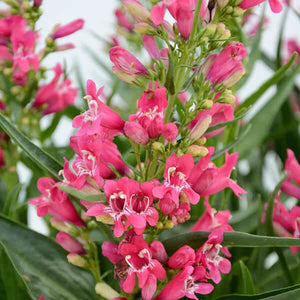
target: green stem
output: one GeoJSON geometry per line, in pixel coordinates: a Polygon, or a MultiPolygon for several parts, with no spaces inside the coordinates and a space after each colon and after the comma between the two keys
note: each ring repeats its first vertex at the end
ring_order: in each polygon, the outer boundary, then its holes
{"type": "Polygon", "coordinates": [[[193,40],[194,36],[196,32],[199,19],[200,12],[202,3],[202,0],[198,0],[197,3],[195,10],[193,21],[193,25],[192,30],[190,36],[190,40],[193,40]]]}
{"type": "Polygon", "coordinates": [[[165,123],[168,123],[170,119],[172,112],[172,110],[174,106],[176,98],[176,94],[172,95],[170,95],[167,108],[166,107],[165,115],[164,120],[165,118],[165,123]]]}

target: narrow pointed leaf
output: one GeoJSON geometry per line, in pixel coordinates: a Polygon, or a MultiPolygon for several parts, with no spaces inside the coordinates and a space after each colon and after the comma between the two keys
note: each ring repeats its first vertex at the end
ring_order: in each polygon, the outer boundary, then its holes
{"type": "Polygon", "coordinates": [[[166,79],[165,86],[172,96],[173,95],[175,94],[174,77],[174,63],[172,54],[168,53],[168,55],[169,65],[167,74],[166,79]]]}
{"type": "Polygon", "coordinates": [[[46,299],[75,300],[93,300],[98,299],[95,293],[94,288],[96,283],[90,273],[79,268],[75,267],[68,263],[66,256],[68,253],[52,240],[0,215],[0,241],[5,247],[17,271],[22,275],[26,282],[35,299],[38,299],[41,294],[46,299]]]}
{"type": "Polygon", "coordinates": [[[22,133],[17,129],[0,113],[0,126],[12,139],[28,156],[32,161],[36,163],[39,167],[48,173],[54,178],[58,180],[62,179],[58,176],[58,172],[63,168],[63,164],[62,164],[49,154],[35,145],[22,133]]]}
{"type": "Polygon", "coordinates": [[[81,191],[71,187],[63,185],[59,185],[58,188],[64,192],[68,193],[69,195],[73,196],[78,199],[90,202],[106,202],[107,199],[104,193],[90,194],[83,191],[81,191]]]}
{"type": "Polygon", "coordinates": [[[25,280],[22,276],[17,270],[8,254],[6,249],[0,241],[0,266],[1,264],[0,273],[0,283],[1,299],[24,300],[29,300],[34,299],[27,285],[25,280]]]}
{"type": "Polygon", "coordinates": [[[17,184],[14,188],[9,194],[6,200],[5,201],[4,205],[3,212],[4,215],[11,216],[11,214],[16,207],[16,205],[18,201],[19,194],[21,190],[22,186],[21,184],[17,184]]]}
{"type": "MultiPolygon", "coordinates": [[[[238,232],[224,232],[224,240],[222,244],[223,246],[238,247],[281,247],[300,246],[300,239],[292,238],[284,238],[264,236],[260,236],[246,233],[238,232]]],[[[210,232],[204,231],[200,231],[196,232],[192,232],[178,235],[175,237],[162,241],[168,253],[171,254],[184,245],[188,245],[195,249],[200,248],[207,239],[210,232]]]]}

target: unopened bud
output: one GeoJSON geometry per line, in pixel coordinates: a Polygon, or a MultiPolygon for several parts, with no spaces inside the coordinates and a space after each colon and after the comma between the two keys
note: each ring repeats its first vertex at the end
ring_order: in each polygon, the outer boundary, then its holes
{"type": "Polygon", "coordinates": [[[243,9],[239,7],[234,7],[236,8],[233,8],[232,16],[234,17],[238,17],[243,16],[243,15],[245,11],[244,9],[243,11],[243,9]]]}
{"type": "Polygon", "coordinates": [[[231,37],[231,33],[230,30],[226,29],[221,37],[223,39],[229,39],[231,37]]]}
{"type": "Polygon", "coordinates": [[[113,218],[108,215],[98,215],[100,216],[96,216],[96,220],[99,222],[110,225],[113,225],[114,223],[114,222],[113,218]]]}
{"type": "Polygon", "coordinates": [[[28,11],[31,10],[31,4],[30,6],[29,2],[23,2],[22,5],[22,9],[23,7],[24,11],[28,11]]]}
{"type": "Polygon", "coordinates": [[[79,255],[75,253],[71,253],[67,255],[68,262],[73,265],[78,266],[76,267],[87,268],[88,266],[88,261],[87,263],[86,259],[79,255]]]}
{"type": "Polygon", "coordinates": [[[204,109],[208,109],[212,108],[213,104],[213,102],[214,101],[210,100],[207,99],[203,101],[201,105],[201,108],[204,109]]]}
{"type": "Polygon", "coordinates": [[[226,9],[226,13],[229,14],[231,14],[233,11],[233,7],[232,6],[228,6],[226,9]]]}
{"type": "Polygon", "coordinates": [[[225,25],[223,23],[219,23],[217,26],[216,33],[218,36],[222,36],[224,33],[226,29],[225,25]]]}
{"type": "Polygon", "coordinates": [[[112,299],[116,298],[121,297],[119,293],[112,288],[107,284],[104,282],[100,282],[96,284],[95,289],[96,293],[99,295],[100,295],[106,299],[112,299]]]}
{"type": "Polygon", "coordinates": [[[150,13],[146,8],[142,6],[142,4],[135,0],[122,0],[122,3],[124,7],[127,11],[133,18],[136,22],[140,23],[141,22],[146,22],[151,21],[150,13]]]}
{"type": "Polygon", "coordinates": [[[192,129],[188,137],[191,141],[195,141],[202,137],[203,134],[205,133],[209,126],[212,120],[212,118],[210,115],[206,115],[206,116],[200,118],[196,124],[192,129]]]}
{"type": "Polygon", "coordinates": [[[236,102],[236,100],[235,96],[232,92],[231,90],[225,90],[224,94],[222,95],[223,101],[221,102],[226,103],[232,105],[236,102]]]}
{"type": "Polygon", "coordinates": [[[10,76],[12,73],[12,69],[10,68],[6,68],[3,70],[3,74],[6,76],[10,76]]]}
{"type": "Polygon", "coordinates": [[[222,8],[223,8],[228,4],[229,0],[218,0],[217,2],[219,7],[222,8]]]}
{"type": "Polygon", "coordinates": [[[205,25],[205,34],[209,36],[211,36],[215,34],[217,27],[217,26],[218,25],[214,24],[209,23],[206,27],[205,25]]]}
{"type": "Polygon", "coordinates": [[[158,142],[154,142],[152,145],[152,149],[156,151],[163,152],[165,151],[165,147],[162,143],[158,142]]]}
{"type": "Polygon", "coordinates": [[[164,228],[163,223],[159,221],[158,223],[157,221],[156,227],[158,227],[156,228],[160,230],[164,228]]]}
{"type": "Polygon", "coordinates": [[[223,85],[226,87],[230,87],[234,85],[234,84],[238,82],[245,73],[245,70],[242,66],[240,69],[236,71],[228,78],[224,81],[223,80],[223,85]]]}
{"type": "Polygon", "coordinates": [[[201,146],[205,144],[207,140],[206,137],[202,137],[193,143],[196,143],[194,144],[201,146]]]}
{"type": "Polygon", "coordinates": [[[143,22],[139,23],[137,23],[134,28],[134,31],[142,35],[155,35],[156,33],[156,31],[154,27],[147,23],[143,22]]]}
{"type": "Polygon", "coordinates": [[[76,227],[68,223],[57,219],[53,217],[50,220],[50,222],[51,226],[59,231],[67,233],[73,236],[77,236],[79,232],[78,231],[76,227]]]}
{"type": "Polygon", "coordinates": [[[192,154],[193,157],[199,157],[206,156],[208,153],[208,149],[206,147],[197,145],[192,145],[188,148],[187,153],[192,154]]]}
{"type": "Polygon", "coordinates": [[[167,229],[172,229],[174,227],[174,223],[170,220],[166,220],[168,221],[166,222],[164,228],[167,229]]]}

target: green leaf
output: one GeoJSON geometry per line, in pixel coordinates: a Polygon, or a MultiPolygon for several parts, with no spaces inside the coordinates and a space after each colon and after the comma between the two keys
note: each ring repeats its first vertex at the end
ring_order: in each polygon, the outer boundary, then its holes
{"type": "Polygon", "coordinates": [[[273,120],[276,115],[280,109],[282,105],[287,98],[293,88],[295,78],[300,70],[300,62],[295,69],[283,80],[282,80],[278,86],[278,91],[259,111],[249,122],[252,126],[245,140],[237,146],[237,150],[240,154],[240,158],[247,156],[254,148],[258,146],[263,142],[269,131],[272,125],[273,120]]]}
{"type": "Polygon", "coordinates": [[[71,187],[63,185],[59,185],[58,188],[64,192],[65,192],[70,195],[73,196],[78,199],[90,202],[106,202],[107,199],[104,193],[96,193],[90,194],[83,191],[81,191],[71,187]]]}
{"type": "Polygon", "coordinates": [[[40,139],[42,142],[44,141],[52,135],[57,127],[62,117],[62,113],[56,113],[53,118],[50,125],[44,130],[41,132],[40,139]]]}
{"type": "Polygon", "coordinates": [[[15,208],[16,210],[16,205],[18,201],[19,194],[21,190],[22,186],[22,184],[17,184],[9,194],[4,204],[3,213],[4,215],[9,216],[11,217],[14,210],[15,208]]]}
{"type": "Polygon", "coordinates": [[[202,65],[203,64],[199,64],[199,65],[196,69],[194,73],[190,76],[184,84],[180,92],[181,93],[182,93],[188,90],[188,89],[192,83],[193,80],[199,72],[200,69],[202,65]]]}
{"type": "Polygon", "coordinates": [[[253,295],[255,292],[255,290],[252,278],[250,273],[247,267],[242,260],[238,261],[235,267],[236,267],[239,277],[240,283],[241,281],[239,288],[243,294],[253,295]]]}
{"type": "Polygon", "coordinates": [[[25,280],[35,299],[38,299],[40,295],[44,295],[45,299],[76,300],[91,300],[98,299],[94,291],[95,286],[95,282],[91,274],[68,263],[66,258],[67,252],[52,240],[4,217],[0,215],[0,240],[5,247],[16,269],[22,276],[25,280]]]}
{"type": "Polygon", "coordinates": [[[27,300],[34,299],[32,294],[30,292],[27,285],[21,275],[16,269],[3,244],[0,241],[0,266],[1,264],[0,273],[0,285],[1,299],[23,300],[27,300]]]}
{"type": "Polygon", "coordinates": [[[223,148],[217,151],[212,155],[211,160],[214,160],[218,158],[222,155],[227,151],[228,151],[239,144],[247,135],[250,130],[252,125],[250,123],[238,138],[237,138],[232,142],[227,145],[223,148]]]}
{"type": "Polygon", "coordinates": [[[243,299],[256,300],[265,299],[274,300],[299,299],[300,295],[300,284],[292,286],[289,287],[271,291],[265,293],[253,295],[241,295],[239,294],[227,295],[220,297],[217,298],[217,300],[236,300],[243,299]]]}
{"type": "Polygon", "coordinates": [[[248,108],[256,102],[271,86],[277,83],[291,66],[295,60],[298,54],[294,53],[290,60],[283,66],[279,69],[265,82],[259,87],[257,91],[256,91],[247,98],[236,110],[235,114],[236,114],[240,113],[242,109],[248,108]]]}
{"type": "Polygon", "coordinates": [[[32,161],[36,163],[39,167],[49,173],[54,179],[60,180],[58,173],[63,168],[63,164],[59,162],[53,157],[46,152],[35,145],[25,136],[17,129],[0,113],[0,126],[13,140],[28,156],[32,161]]]}
{"type": "MultiPolygon", "coordinates": [[[[261,236],[240,232],[224,232],[224,240],[222,243],[223,246],[236,247],[283,247],[300,246],[300,239],[292,238],[281,238],[277,237],[261,236]]],[[[188,245],[193,248],[196,249],[200,248],[207,239],[210,232],[204,231],[199,231],[197,232],[192,232],[181,234],[163,241],[162,241],[168,253],[171,254],[184,245],[188,245]]]]}
{"type": "Polygon", "coordinates": [[[248,79],[252,73],[253,70],[256,62],[259,58],[260,56],[260,45],[262,37],[263,30],[263,26],[265,14],[265,9],[266,5],[264,5],[264,8],[261,15],[260,20],[258,31],[255,36],[252,45],[251,50],[249,55],[249,59],[246,66],[246,72],[245,74],[238,83],[237,85],[238,89],[245,84],[245,83],[248,79]]]}

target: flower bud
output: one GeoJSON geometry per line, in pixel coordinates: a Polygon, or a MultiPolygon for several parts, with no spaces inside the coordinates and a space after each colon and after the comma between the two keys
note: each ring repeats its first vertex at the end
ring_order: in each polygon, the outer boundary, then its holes
{"type": "Polygon", "coordinates": [[[83,28],[84,22],[84,20],[82,19],[78,19],[76,20],[58,28],[52,35],[52,37],[54,40],[60,38],[70,35],[79,30],[83,28]]]}
{"type": "Polygon", "coordinates": [[[108,215],[98,215],[100,216],[96,216],[96,220],[99,222],[110,225],[114,225],[114,221],[112,217],[108,215]]]}
{"type": "Polygon", "coordinates": [[[87,263],[86,259],[79,255],[75,253],[71,253],[67,255],[68,262],[73,265],[78,266],[76,267],[87,268],[88,266],[88,261],[87,263]]]}
{"type": "Polygon", "coordinates": [[[243,15],[245,11],[246,10],[241,9],[243,8],[238,7],[234,7],[233,9],[232,16],[234,17],[238,17],[243,16],[243,15]]]}
{"type": "Polygon", "coordinates": [[[159,229],[160,230],[164,228],[163,223],[162,222],[158,222],[156,225],[157,229],[159,229]]]}
{"type": "Polygon", "coordinates": [[[43,0],[34,0],[34,7],[38,8],[39,7],[42,5],[43,0]]]}
{"type": "Polygon", "coordinates": [[[156,33],[156,29],[154,27],[147,23],[143,22],[139,23],[137,23],[134,27],[134,31],[142,35],[155,35],[156,33]]]}
{"type": "Polygon", "coordinates": [[[116,298],[121,297],[120,294],[110,287],[109,285],[102,281],[103,282],[98,282],[95,287],[95,290],[98,295],[100,295],[106,299],[112,299],[116,298]]]}
{"type": "Polygon", "coordinates": [[[135,0],[122,0],[122,3],[124,7],[127,11],[132,17],[136,22],[146,22],[151,21],[150,14],[150,12],[139,2],[135,0]]]}
{"type": "Polygon", "coordinates": [[[169,124],[165,124],[162,130],[162,133],[163,137],[169,141],[174,141],[176,138],[178,134],[178,130],[176,125],[173,123],[167,123],[169,124]]]}
{"type": "Polygon", "coordinates": [[[162,143],[158,142],[154,142],[152,145],[152,149],[156,151],[163,152],[165,151],[165,147],[162,143]]]}
{"type": "Polygon", "coordinates": [[[76,48],[74,47],[76,46],[72,43],[67,43],[65,44],[56,46],[55,51],[64,51],[68,50],[76,48]]]}
{"type": "Polygon", "coordinates": [[[85,254],[86,253],[84,249],[82,247],[79,242],[74,239],[68,234],[64,232],[59,232],[56,236],[56,240],[61,246],[63,248],[67,251],[71,253],[81,254],[85,254]]]}
{"type": "Polygon", "coordinates": [[[165,224],[164,228],[167,229],[171,229],[175,226],[174,225],[173,221],[169,220],[167,220],[167,222],[165,224]]]}
{"type": "Polygon", "coordinates": [[[181,269],[185,267],[185,266],[192,265],[195,261],[195,252],[191,247],[186,245],[178,249],[170,258],[168,262],[168,266],[172,269],[181,269]]]}
{"type": "Polygon", "coordinates": [[[226,29],[225,25],[223,23],[219,23],[217,26],[216,31],[217,36],[222,36],[224,33],[226,29]]]}
{"type": "Polygon", "coordinates": [[[223,80],[223,85],[228,88],[232,86],[238,82],[245,73],[245,69],[241,64],[241,67],[236,69],[224,82],[223,80]]]}
{"type": "Polygon", "coordinates": [[[221,8],[223,8],[228,4],[229,0],[217,0],[218,6],[221,8]]]}
{"type": "Polygon", "coordinates": [[[147,132],[139,123],[128,121],[129,122],[125,122],[124,131],[126,135],[127,136],[132,140],[138,144],[145,145],[148,143],[149,139],[148,133],[147,132]]]}
{"type": "Polygon", "coordinates": [[[212,120],[212,116],[211,118],[210,114],[199,119],[195,126],[192,129],[188,137],[191,141],[195,141],[202,137],[202,136],[206,131],[209,127],[210,124],[212,120]]]}
{"type": "Polygon", "coordinates": [[[206,99],[202,102],[201,107],[203,109],[208,109],[212,108],[214,102],[211,100],[206,99]]]}
{"type": "Polygon", "coordinates": [[[199,157],[206,156],[208,153],[208,149],[206,147],[197,145],[192,145],[188,148],[187,153],[192,154],[193,157],[199,157]]]}
{"type": "Polygon", "coordinates": [[[217,28],[217,24],[213,24],[209,23],[206,27],[205,25],[205,34],[209,36],[213,36],[215,33],[217,28]]]}
{"type": "Polygon", "coordinates": [[[201,146],[205,144],[207,140],[206,137],[201,137],[201,138],[195,141],[194,144],[201,146]]]}
{"type": "Polygon", "coordinates": [[[168,258],[168,256],[164,247],[162,243],[158,241],[154,241],[150,244],[150,248],[152,253],[153,258],[158,260],[159,262],[163,263],[163,264],[167,262],[168,258]]]}

